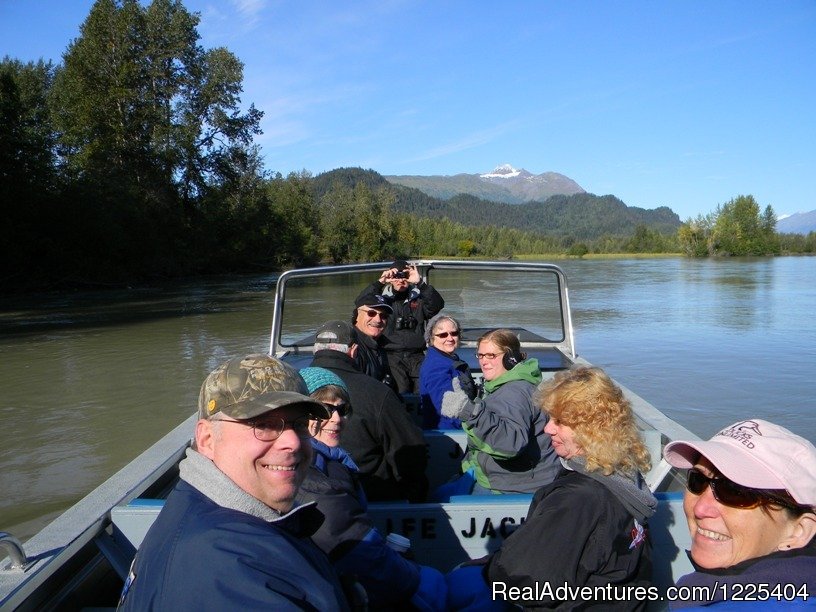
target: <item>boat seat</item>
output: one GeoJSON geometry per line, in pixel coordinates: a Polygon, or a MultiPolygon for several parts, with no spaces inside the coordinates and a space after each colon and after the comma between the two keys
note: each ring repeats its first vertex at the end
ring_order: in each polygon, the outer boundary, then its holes
{"type": "MultiPolygon", "coordinates": [[[[368,511],[372,521],[383,534],[396,532],[411,538],[413,555],[418,562],[433,566],[445,573],[463,561],[479,558],[492,552],[525,520],[532,495],[518,494],[476,495],[453,496],[450,503],[432,504],[407,504],[400,506],[387,506],[383,504],[370,504],[368,511]]],[[[674,584],[679,577],[694,570],[684,551],[690,548],[690,537],[682,506],[683,492],[662,492],[654,494],[658,501],[657,513],[649,522],[649,533],[652,539],[653,583],[663,589],[674,584]]],[[[542,553],[547,550],[544,543],[542,553]]]]}
{"type": "MultiPolygon", "coordinates": [[[[373,523],[383,534],[400,533],[412,541],[412,553],[417,562],[435,567],[441,571],[447,572],[463,561],[482,557],[498,549],[504,539],[522,524],[526,517],[532,495],[525,494],[454,496],[451,503],[410,504],[406,503],[370,503],[368,513],[373,523]]],[[[657,514],[649,521],[649,532],[652,542],[653,584],[662,588],[672,585],[682,575],[690,573],[693,569],[684,551],[690,548],[691,542],[682,508],[683,492],[655,493],[658,500],[657,514]]],[[[113,507],[111,514],[115,538],[121,538],[135,551],[163,506],[164,500],[138,499],[129,504],[113,507]]],[[[546,554],[546,543],[542,543],[542,554],[546,554]]]]}
{"type": "Polygon", "coordinates": [[[119,568],[125,566],[125,577],[130,564],[146,534],[164,505],[164,499],[156,499],[139,498],[132,500],[129,504],[116,506],[111,509],[111,517],[112,529],[111,538],[116,545],[120,556],[115,565],[116,571],[120,572],[119,568]],[[123,553],[127,558],[122,558],[123,553]]]}

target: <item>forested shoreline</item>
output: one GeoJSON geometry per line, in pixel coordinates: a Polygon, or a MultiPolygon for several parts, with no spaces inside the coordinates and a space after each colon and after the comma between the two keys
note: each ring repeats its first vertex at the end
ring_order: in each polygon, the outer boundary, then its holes
{"type": "MultiPolygon", "coordinates": [[[[260,132],[261,109],[242,105],[243,64],[226,48],[205,49],[199,44],[198,15],[189,13],[179,0],[155,0],[144,6],[136,0],[98,0],[59,64],[44,60],[26,63],[7,57],[0,61],[0,199],[5,224],[0,277],[4,291],[115,285],[194,275],[271,270],[316,263],[387,259],[398,253],[432,256],[514,257],[520,254],[556,254],[682,252],[691,255],[813,253],[814,237],[779,236],[770,206],[762,214],[751,196],[741,196],[711,214],[675,227],[616,218],[602,218],[590,231],[562,225],[550,232],[532,230],[522,217],[515,227],[504,226],[508,213],[494,204],[463,196],[447,202],[432,199],[417,208],[418,192],[388,184],[373,171],[343,169],[315,177],[305,170],[285,176],[267,170],[254,139],[260,132]],[[756,232],[744,235],[744,219],[756,232]],[[723,239],[732,230],[736,240],[723,239]]],[[[517,207],[513,214],[552,215],[573,202],[562,200],[517,207]]],[[[611,200],[605,204],[619,211],[623,203],[611,200]]],[[[593,195],[581,205],[598,207],[593,195]]]]}

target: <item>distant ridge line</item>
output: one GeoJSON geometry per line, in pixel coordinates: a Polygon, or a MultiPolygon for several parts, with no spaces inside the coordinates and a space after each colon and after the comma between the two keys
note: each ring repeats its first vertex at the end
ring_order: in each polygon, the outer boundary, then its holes
{"type": "Polygon", "coordinates": [[[511,204],[519,204],[545,200],[554,195],[572,195],[586,192],[577,182],[565,175],[551,171],[538,174],[533,174],[522,168],[518,169],[509,164],[501,164],[489,172],[473,174],[463,173],[449,176],[441,175],[426,176],[416,175],[392,175],[383,177],[390,183],[417,189],[432,197],[447,200],[461,194],[470,195],[486,200],[511,204]]]}

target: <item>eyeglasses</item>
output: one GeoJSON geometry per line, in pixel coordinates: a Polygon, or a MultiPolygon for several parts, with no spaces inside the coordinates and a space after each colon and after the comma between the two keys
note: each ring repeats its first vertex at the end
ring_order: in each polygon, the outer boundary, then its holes
{"type": "Polygon", "coordinates": [[[444,339],[450,336],[454,338],[458,337],[461,333],[457,330],[455,331],[447,332],[443,332],[435,334],[434,335],[439,338],[444,339]]]}
{"type": "Polygon", "coordinates": [[[305,416],[292,420],[286,420],[281,417],[273,416],[269,416],[259,419],[252,419],[244,421],[221,418],[212,418],[211,421],[218,421],[226,423],[233,423],[251,427],[256,438],[261,441],[270,442],[278,439],[285,429],[292,429],[299,437],[306,438],[312,437],[309,428],[310,416],[305,416]]]}
{"type": "Polygon", "coordinates": [[[478,360],[492,360],[501,354],[493,353],[477,353],[476,356],[478,360]]]}
{"type": "Polygon", "coordinates": [[[388,312],[371,309],[361,311],[370,318],[378,317],[381,319],[386,320],[389,316],[388,312]]]}
{"type": "MultiPolygon", "coordinates": [[[[331,413],[336,411],[340,417],[350,417],[352,413],[352,406],[346,403],[342,403],[337,405],[329,403],[322,402],[324,407],[331,413]]],[[[319,419],[322,420],[329,420],[327,419],[319,419]]]]}
{"type": "Polygon", "coordinates": [[[752,509],[762,505],[771,503],[789,507],[790,502],[769,495],[759,490],[737,484],[721,475],[710,477],[693,468],[688,471],[687,488],[692,494],[697,495],[703,494],[707,486],[710,486],[715,500],[726,506],[742,509],[752,509]]]}

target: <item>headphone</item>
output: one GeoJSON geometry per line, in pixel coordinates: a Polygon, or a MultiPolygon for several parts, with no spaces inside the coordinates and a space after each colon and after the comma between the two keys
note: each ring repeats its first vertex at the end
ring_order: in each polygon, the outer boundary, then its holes
{"type": "Polygon", "coordinates": [[[511,349],[505,352],[502,360],[502,364],[505,369],[509,371],[516,365],[524,360],[527,356],[523,353],[511,349]]]}

